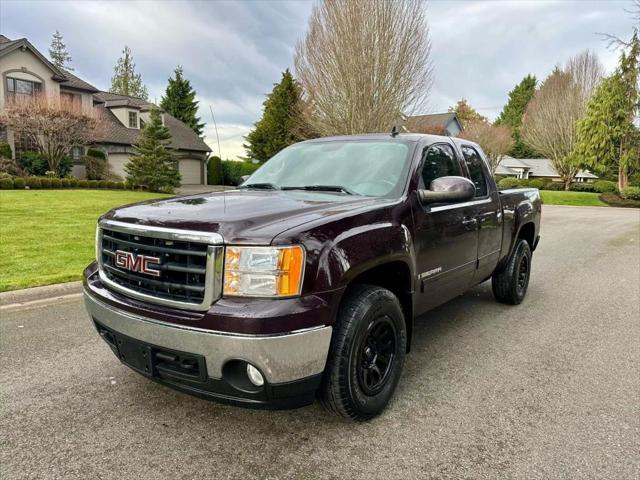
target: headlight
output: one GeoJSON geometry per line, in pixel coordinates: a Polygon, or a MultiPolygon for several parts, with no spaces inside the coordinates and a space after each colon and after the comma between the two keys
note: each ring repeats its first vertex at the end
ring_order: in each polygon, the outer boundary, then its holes
{"type": "Polygon", "coordinates": [[[301,291],[303,270],[305,261],[305,250],[300,246],[291,246],[287,247],[226,247],[225,252],[224,279],[223,294],[227,296],[286,297],[299,295],[301,291]]]}

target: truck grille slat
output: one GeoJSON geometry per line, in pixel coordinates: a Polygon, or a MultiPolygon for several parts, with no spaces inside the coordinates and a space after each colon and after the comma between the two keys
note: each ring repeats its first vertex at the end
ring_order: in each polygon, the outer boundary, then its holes
{"type": "Polygon", "coordinates": [[[191,239],[188,231],[171,231],[165,228],[143,227],[116,222],[102,221],[99,227],[97,242],[101,278],[109,286],[127,295],[152,302],[184,308],[203,310],[207,308],[220,296],[221,284],[222,247],[220,242],[205,243],[201,240],[202,234],[195,235],[197,242],[191,239]]]}

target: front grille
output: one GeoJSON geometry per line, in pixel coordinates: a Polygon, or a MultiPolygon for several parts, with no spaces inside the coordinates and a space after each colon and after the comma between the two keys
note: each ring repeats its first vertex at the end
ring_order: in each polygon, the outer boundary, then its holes
{"type": "Polygon", "coordinates": [[[143,227],[116,222],[102,222],[99,227],[97,243],[97,254],[99,262],[101,278],[114,289],[134,297],[152,302],[173,306],[200,309],[207,309],[220,293],[221,262],[221,240],[214,234],[172,230],[164,228],[143,227]],[[151,270],[158,272],[155,276],[152,272],[142,273],[139,268],[128,268],[116,263],[116,252],[120,252],[120,263],[128,256],[133,260],[152,256],[151,270]]]}

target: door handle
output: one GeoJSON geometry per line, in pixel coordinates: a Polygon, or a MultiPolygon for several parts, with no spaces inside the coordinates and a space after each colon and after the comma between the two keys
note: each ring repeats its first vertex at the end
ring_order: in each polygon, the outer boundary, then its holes
{"type": "Polygon", "coordinates": [[[476,218],[467,218],[463,219],[462,224],[467,230],[475,230],[477,226],[477,222],[478,223],[476,218]]]}

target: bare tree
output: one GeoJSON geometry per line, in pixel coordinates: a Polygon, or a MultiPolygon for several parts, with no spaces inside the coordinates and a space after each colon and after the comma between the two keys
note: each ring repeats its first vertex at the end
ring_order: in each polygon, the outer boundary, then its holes
{"type": "Polygon", "coordinates": [[[51,98],[44,95],[40,95],[32,99],[11,101],[6,104],[0,120],[3,124],[32,141],[46,158],[50,171],[57,171],[61,160],[67,155],[72,147],[85,145],[90,142],[93,135],[98,127],[99,121],[96,116],[90,108],[85,108],[79,103],[51,98]]]}
{"type": "Polygon", "coordinates": [[[534,95],[528,105],[524,115],[521,133],[525,144],[549,158],[564,183],[567,191],[578,170],[571,158],[576,140],[576,123],[583,115],[585,108],[582,92],[574,80],[571,74],[556,68],[534,95]]]}
{"type": "Polygon", "coordinates": [[[473,141],[479,144],[487,157],[492,174],[494,174],[500,160],[513,146],[515,142],[512,137],[512,132],[510,127],[506,125],[493,125],[487,122],[476,121],[468,124],[467,128],[461,132],[460,137],[473,141]]]}
{"type": "Polygon", "coordinates": [[[605,73],[604,67],[595,53],[586,50],[571,58],[567,63],[565,69],[572,77],[581,90],[585,105],[591,97],[602,80],[605,73]]]}
{"type": "Polygon", "coordinates": [[[431,47],[423,0],[390,1],[386,0],[326,0],[313,7],[305,39],[296,46],[294,61],[298,79],[303,88],[303,98],[307,106],[308,122],[313,130],[322,135],[388,131],[405,114],[411,114],[426,101],[432,81],[431,47]]]}
{"type": "MultiPolygon", "coordinates": [[[[605,33],[599,33],[599,34],[607,44],[608,47],[612,49],[625,49],[632,46],[631,41],[627,41],[613,34],[605,33]]],[[[632,28],[635,33],[640,32],[640,0],[633,0],[631,3],[630,8],[625,8],[625,12],[630,15],[634,23],[632,28]]]]}

